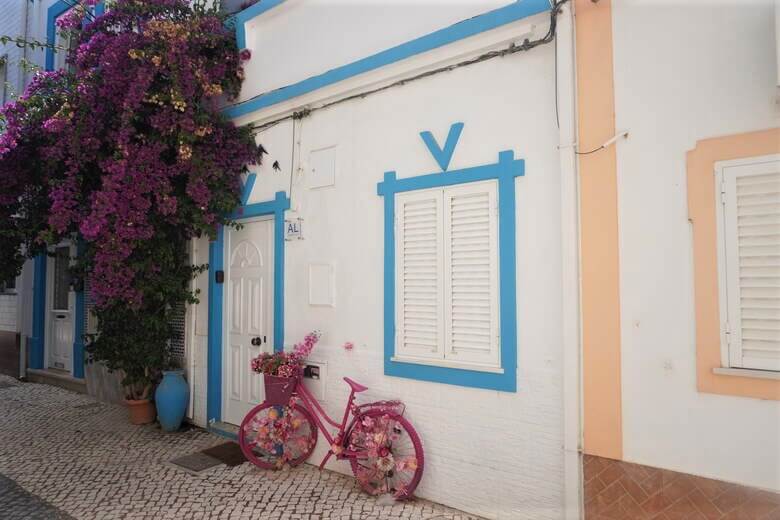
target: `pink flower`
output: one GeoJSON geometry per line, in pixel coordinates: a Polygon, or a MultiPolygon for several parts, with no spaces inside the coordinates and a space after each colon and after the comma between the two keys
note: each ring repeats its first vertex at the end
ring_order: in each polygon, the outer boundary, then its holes
{"type": "Polygon", "coordinates": [[[343,346],[344,350],[350,351],[354,349],[354,345],[353,343],[348,341],[349,342],[345,342],[343,346]]]}

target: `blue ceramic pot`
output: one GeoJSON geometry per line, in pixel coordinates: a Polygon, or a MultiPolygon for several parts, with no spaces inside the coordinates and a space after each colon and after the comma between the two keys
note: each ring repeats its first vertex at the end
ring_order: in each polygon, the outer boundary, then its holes
{"type": "Polygon", "coordinates": [[[163,371],[163,378],[156,391],[155,396],[155,401],[158,414],[158,419],[163,430],[170,432],[177,431],[180,427],[186,413],[189,397],[189,387],[183,376],[183,370],[163,371]]]}

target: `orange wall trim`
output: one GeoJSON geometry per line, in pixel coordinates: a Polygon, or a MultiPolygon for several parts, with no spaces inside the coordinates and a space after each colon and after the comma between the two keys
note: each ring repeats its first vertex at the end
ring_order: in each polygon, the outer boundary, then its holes
{"type": "Polygon", "coordinates": [[[711,370],[721,366],[721,350],[718,279],[716,202],[714,162],[780,153],[780,129],[759,131],[698,141],[696,147],[687,153],[687,183],[689,216],[693,230],[694,288],[696,333],[697,389],[702,392],[768,399],[780,400],[780,381],[775,380],[717,375],[711,370]]]}
{"type": "MultiPolygon", "coordinates": [[[[592,154],[579,156],[581,211],[581,295],[583,347],[583,407],[584,449],[586,453],[614,459],[622,459],[621,366],[620,339],[619,259],[616,157],[614,146],[592,154]]],[[[596,148],[615,135],[615,115],[613,75],[612,16],[610,0],[602,0],[597,3],[587,0],[576,0],[577,93],[578,97],[578,149],[585,150],[596,148]]]]}

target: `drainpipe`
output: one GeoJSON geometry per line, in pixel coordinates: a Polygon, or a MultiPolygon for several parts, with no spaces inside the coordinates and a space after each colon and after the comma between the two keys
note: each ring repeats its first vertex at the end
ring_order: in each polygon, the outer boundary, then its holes
{"type": "Polygon", "coordinates": [[[558,18],[556,50],[558,115],[559,119],[559,153],[561,180],[562,299],[563,394],[564,428],[564,491],[566,519],[582,519],[583,508],[581,448],[582,444],[581,411],[581,343],[579,251],[580,240],[579,224],[579,190],[575,145],[577,137],[576,106],[576,74],[573,2],[568,2],[562,8],[558,18]]]}

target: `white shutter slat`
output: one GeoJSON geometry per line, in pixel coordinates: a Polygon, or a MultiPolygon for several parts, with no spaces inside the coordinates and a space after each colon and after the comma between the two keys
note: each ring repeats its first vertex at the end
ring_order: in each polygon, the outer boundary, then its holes
{"type": "Polygon", "coordinates": [[[396,355],[402,358],[433,359],[443,359],[444,324],[442,302],[443,296],[442,205],[442,190],[437,190],[401,193],[396,196],[396,355]]]}
{"type": "Polygon", "coordinates": [[[445,277],[445,356],[448,360],[494,367],[500,367],[498,328],[498,302],[497,193],[495,181],[489,181],[444,188],[444,225],[445,277]]]}
{"type": "Polygon", "coordinates": [[[727,312],[732,331],[729,347],[729,363],[734,367],[770,370],[780,370],[780,161],[762,163],[723,168],[725,249],[727,286],[727,312]]]}

